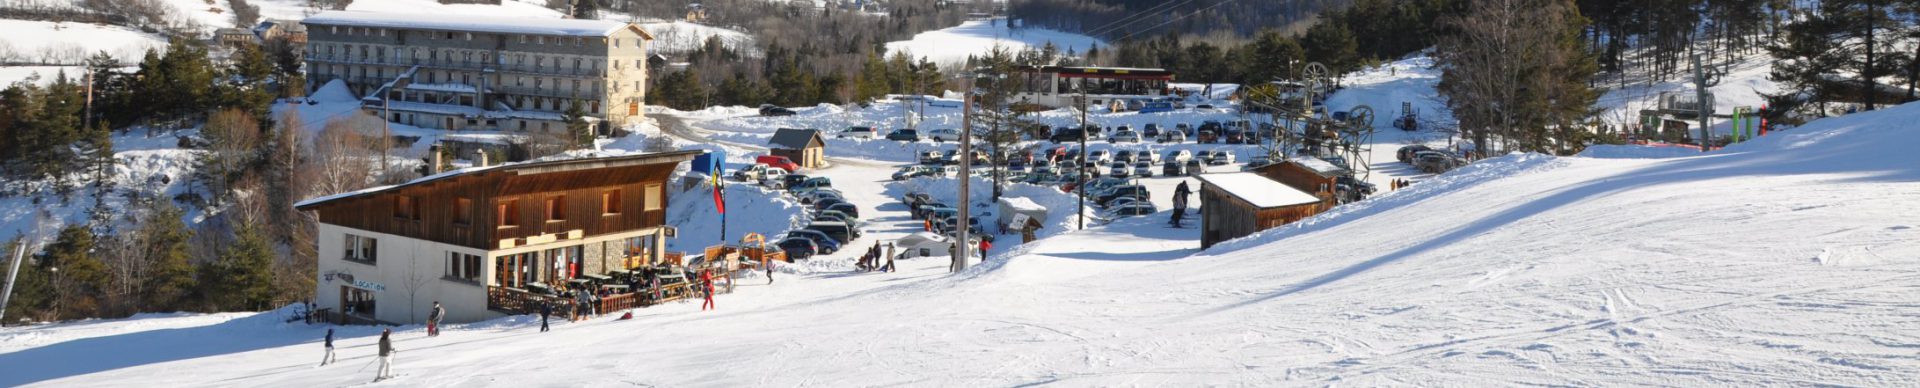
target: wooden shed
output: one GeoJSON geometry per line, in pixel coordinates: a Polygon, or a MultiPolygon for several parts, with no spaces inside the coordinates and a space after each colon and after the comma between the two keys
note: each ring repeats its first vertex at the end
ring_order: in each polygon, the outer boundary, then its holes
{"type": "Polygon", "coordinates": [[[1299,191],[1308,193],[1320,199],[1323,204],[1322,209],[1329,208],[1337,204],[1336,200],[1337,181],[1339,177],[1351,174],[1347,169],[1321,159],[1309,157],[1303,157],[1270,164],[1257,168],[1251,171],[1299,191]]]}
{"type": "Polygon", "coordinates": [[[1312,194],[1301,191],[1257,173],[1249,172],[1199,175],[1202,185],[1200,192],[1202,225],[1202,250],[1218,243],[1307,218],[1323,210],[1322,200],[1312,194]]]}
{"type": "Polygon", "coordinates": [[[784,156],[798,164],[803,168],[813,169],[825,166],[824,159],[825,140],[818,130],[782,128],[777,130],[769,142],[770,154],[778,156],[784,156]]]}

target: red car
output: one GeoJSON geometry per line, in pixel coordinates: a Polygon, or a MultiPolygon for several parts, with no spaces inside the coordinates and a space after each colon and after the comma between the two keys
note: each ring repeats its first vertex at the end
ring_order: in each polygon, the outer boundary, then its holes
{"type": "Polygon", "coordinates": [[[788,158],[783,156],[767,155],[756,156],[755,163],[768,165],[770,167],[780,168],[790,172],[796,172],[800,170],[800,166],[788,158]]]}

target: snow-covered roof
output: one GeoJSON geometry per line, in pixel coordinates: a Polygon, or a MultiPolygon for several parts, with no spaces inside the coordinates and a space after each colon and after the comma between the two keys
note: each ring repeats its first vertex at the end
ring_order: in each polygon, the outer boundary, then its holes
{"type": "Polygon", "coordinates": [[[514,34],[558,35],[575,36],[606,36],[621,28],[629,27],[628,23],[600,20],[478,16],[466,16],[450,17],[445,15],[389,13],[357,11],[328,11],[306,18],[303,23],[311,25],[333,25],[362,27],[484,32],[514,34]]]}
{"type": "Polygon", "coordinates": [[[1002,197],[1000,200],[1008,207],[1020,211],[1046,211],[1045,207],[1040,205],[1029,198],[1021,197],[1002,197]]]}
{"type": "Polygon", "coordinates": [[[1333,163],[1314,157],[1298,157],[1291,160],[1301,166],[1314,171],[1324,176],[1336,176],[1345,174],[1347,169],[1333,164],[1333,163]]]}
{"type": "Polygon", "coordinates": [[[1261,175],[1250,172],[1231,172],[1233,173],[1203,174],[1198,177],[1205,183],[1219,189],[1228,194],[1246,201],[1257,208],[1269,208],[1316,203],[1321,201],[1321,199],[1261,175]]]}

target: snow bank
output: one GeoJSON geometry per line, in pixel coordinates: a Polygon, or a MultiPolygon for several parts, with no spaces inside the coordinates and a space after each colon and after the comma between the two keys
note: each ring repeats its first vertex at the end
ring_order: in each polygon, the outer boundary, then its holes
{"type": "Polygon", "coordinates": [[[667,250],[697,254],[707,247],[723,242],[735,242],[747,233],[758,233],[771,239],[798,225],[804,225],[806,218],[804,208],[781,192],[746,183],[728,182],[725,186],[727,227],[725,240],[721,236],[721,219],[714,202],[712,186],[703,183],[670,195],[667,212],[669,218],[666,223],[679,229],[677,238],[668,240],[667,250]]]}

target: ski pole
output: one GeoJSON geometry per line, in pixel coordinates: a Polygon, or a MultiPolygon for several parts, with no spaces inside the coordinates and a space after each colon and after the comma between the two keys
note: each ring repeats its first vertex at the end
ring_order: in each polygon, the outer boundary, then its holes
{"type": "Polygon", "coordinates": [[[355,373],[363,372],[365,368],[369,366],[373,365],[373,363],[378,361],[378,358],[373,358],[369,363],[362,366],[361,368],[357,369],[355,373]]]}

